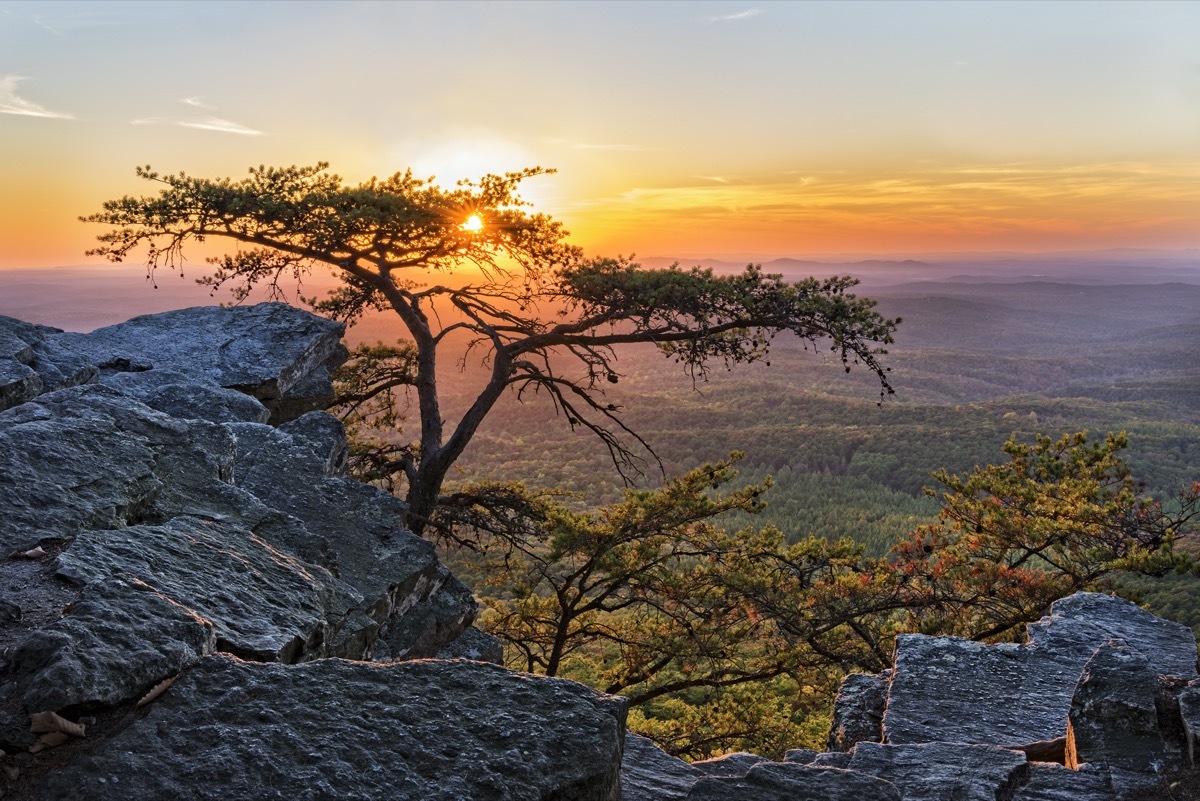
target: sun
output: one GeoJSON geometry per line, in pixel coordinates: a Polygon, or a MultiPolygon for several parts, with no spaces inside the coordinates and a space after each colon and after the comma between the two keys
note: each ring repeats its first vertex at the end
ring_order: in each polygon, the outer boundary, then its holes
{"type": "Polygon", "coordinates": [[[473,214],[462,224],[461,228],[465,231],[472,233],[476,233],[482,230],[483,226],[483,222],[479,215],[473,214]]]}

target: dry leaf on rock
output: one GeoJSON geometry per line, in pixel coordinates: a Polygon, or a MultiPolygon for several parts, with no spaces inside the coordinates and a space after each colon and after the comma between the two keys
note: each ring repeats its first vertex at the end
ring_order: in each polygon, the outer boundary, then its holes
{"type": "Polygon", "coordinates": [[[56,731],[43,734],[35,744],[29,748],[30,753],[37,753],[45,749],[62,745],[70,739],[71,735],[61,731],[56,731]]]}
{"type": "Polygon", "coordinates": [[[135,707],[140,707],[153,701],[165,692],[176,680],[177,676],[172,676],[160,682],[153,687],[136,703],[135,707]]]}
{"type": "Polygon", "coordinates": [[[47,555],[47,552],[40,546],[34,547],[36,548],[21,552],[15,552],[11,554],[11,558],[38,559],[47,555]]]}
{"type": "Polygon", "coordinates": [[[71,736],[81,737],[85,736],[85,726],[65,719],[53,711],[45,711],[30,714],[31,722],[30,731],[34,733],[50,733],[61,732],[71,736]]]}

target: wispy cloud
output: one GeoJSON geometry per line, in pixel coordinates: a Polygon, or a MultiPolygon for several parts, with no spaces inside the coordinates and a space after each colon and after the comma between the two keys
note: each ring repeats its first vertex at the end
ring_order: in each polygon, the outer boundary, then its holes
{"type": "Polygon", "coordinates": [[[253,136],[263,135],[262,131],[252,129],[235,122],[215,117],[208,117],[199,121],[185,121],[177,123],[182,126],[196,129],[253,136]]]}
{"type": "Polygon", "coordinates": [[[180,103],[197,108],[210,109],[213,107],[203,102],[201,96],[191,96],[193,97],[181,98],[180,103]]]}
{"type": "Polygon", "coordinates": [[[705,23],[734,22],[750,18],[763,13],[762,9],[753,8],[731,14],[710,16],[704,18],[705,23]]]}
{"type": "Polygon", "coordinates": [[[627,144],[609,144],[587,143],[576,143],[571,146],[578,150],[609,151],[644,151],[649,149],[643,146],[627,144]]]}
{"type": "Polygon", "coordinates": [[[0,81],[0,113],[47,118],[74,119],[74,114],[53,111],[17,95],[17,86],[24,78],[20,76],[4,76],[0,81]]]}
{"type": "MultiPolygon", "coordinates": [[[[130,121],[132,125],[172,125],[202,130],[250,136],[258,136],[265,135],[262,131],[250,128],[239,123],[224,119],[210,116],[197,120],[183,120],[160,117],[151,117],[137,118],[130,121]]],[[[190,98],[180,101],[197,107],[208,108],[207,106],[189,102],[196,98],[190,98]]]]}

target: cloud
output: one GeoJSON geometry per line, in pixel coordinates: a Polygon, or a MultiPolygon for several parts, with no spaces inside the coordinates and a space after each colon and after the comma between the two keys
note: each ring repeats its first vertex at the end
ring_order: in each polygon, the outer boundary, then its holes
{"type": "Polygon", "coordinates": [[[210,109],[214,107],[204,104],[200,96],[193,96],[191,97],[183,98],[179,101],[186,105],[198,108],[210,109]]]}
{"type": "Polygon", "coordinates": [[[148,117],[132,119],[130,124],[137,125],[168,124],[202,130],[250,136],[262,136],[264,132],[250,128],[235,122],[210,116],[200,120],[175,120],[159,117],[148,117]]]}
{"type": "Polygon", "coordinates": [[[704,18],[705,23],[732,22],[743,20],[763,13],[761,9],[748,9],[743,11],[730,14],[711,16],[704,18]]]}
{"type": "Polygon", "coordinates": [[[180,126],[204,130],[253,136],[263,135],[262,131],[252,129],[235,122],[213,117],[208,117],[200,121],[188,121],[178,122],[180,126]]]}
{"type": "Polygon", "coordinates": [[[611,151],[623,151],[627,152],[640,151],[644,151],[649,148],[640,145],[620,144],[574,143],[572,147],[578,150],[611,151]]]}
{"type": "Polygon", "coordinates": [[[67,113],[51,111],[39,105],[18,96],[17,91],[17,84],[25,78],[19,76],[5,76],[0,81],[0,113],[27,116],[50,118],[73,119],[74,115],[67,113]]]}

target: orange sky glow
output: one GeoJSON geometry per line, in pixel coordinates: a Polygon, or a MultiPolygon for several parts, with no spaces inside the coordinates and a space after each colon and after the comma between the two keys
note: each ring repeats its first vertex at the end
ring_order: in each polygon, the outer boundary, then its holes
{"type": "Polygon", "coordinates": [[[135,164],[209,177],[242,176],[250,165],[327,162],[350,182],[411,168],[444,181],[541,164],[559,172],[527,181],[524,196],[561,221],[591,254],[688,257],[794,256],[1200,247],[1200,28],[1200,4],[1161,2],[556,3],[510,2],[442,5],[430,3],[262,3],[0,2],[0,269],[84,264],[98,228],[77,221],[107,199],[154,189],[134,176],[135,164]]]}

